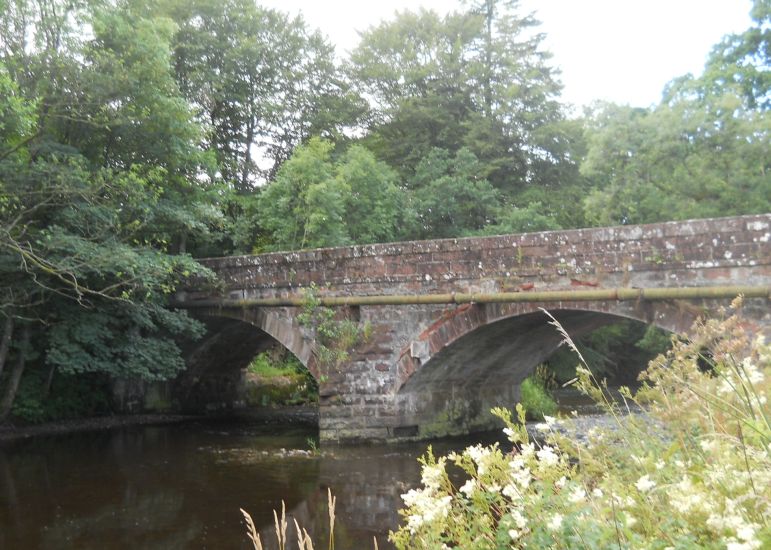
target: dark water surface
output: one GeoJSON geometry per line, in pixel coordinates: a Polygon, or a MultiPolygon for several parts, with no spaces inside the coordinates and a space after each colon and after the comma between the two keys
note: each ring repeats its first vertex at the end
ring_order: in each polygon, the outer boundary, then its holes
{"type": "MultiPolygon", "coordinates": [[[[380,549],[391,548],[386,535],[399,524],[400,495],[419,483],[420,472],[417,457],[425,452],[427,443],[349,447],[325,446],[319,456],[291,456],[291,450],[306,450],[317,433],[313,428],[268,426],[221,420],[158,426],[149,426],[37,438],[0,444],[0,549],[177,549],[188,548],[232,549],[252,548],[245,537],[239,507],[248,510],[272,548],[272,510],[285,501],[287,512],[312,534],[316,548],[326,548],[327,524],[327,487],[337,496],[336,550],[373,548],[372,537],[377,537],[380,549]]],[[[498,433],[484,436],[431,442],[436,452],[443,453],[479,441],[490,442],[498,433]]]]}

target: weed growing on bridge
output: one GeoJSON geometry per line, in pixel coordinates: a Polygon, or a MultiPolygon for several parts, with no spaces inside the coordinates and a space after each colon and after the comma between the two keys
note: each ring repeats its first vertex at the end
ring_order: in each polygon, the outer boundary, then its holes
{"type": "Polygon", "coordinates": [[[505,433],[519,451],[505,454],[497,445],[468,447],[464,452],[436,458],[430,452],[423,458],[422,486],[403,495],[405,523],[391,538],[399,549],[473,548],[478,550],[509,548],[625,548],[750,550],[771,547],[771,416],[767,399],[771,390],[771,348],[758,338],[750,342],[736,317],[699,323],[692,341],[676,341],[669,352],[656,358],[641,377],[643,386],[635,396],[626,390],[627,401],[645,405],[642,415],[627,414],[629,406],[613,403],[585,366],[579,370],[579,387],[594,396],[617,420],[615,430],[594,430],[584,439],[555,430],[555,419],[543,424],[545,443],[531,442],[524,427],[524,409],[518,405],[516,422],[506,410],[493,411],[506,423],[505,433]],[[467,474],[465,480],[457,486],[446,470],[453,464],[467,474]]]}
{"type": "Polygon", "coordinates": [[[371,327],[368,322],[363,325],[356,321],[346,318],[339,318],[338,313],[335,309],[321,305],[318,288],[314,283],[304,293],[302,311],[297,317],[300,324],[314,331],[316,338],[316,356],[322,373],[326,373],[331,369],[337,369],[349,359],[350,351],[357,345],[367,340],[371,333],[371,327]]]}

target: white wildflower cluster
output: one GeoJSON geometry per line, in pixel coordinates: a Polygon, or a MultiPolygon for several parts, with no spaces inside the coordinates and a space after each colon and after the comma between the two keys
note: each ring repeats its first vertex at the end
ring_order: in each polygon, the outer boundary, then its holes
{"type": "Polygon", "coordinates": [[[641,476],[635,484],[635,486],[640,492],[644,493],[648,492],[656,486],[656,483],[647,474],[642,476],[641,476]]]}
{"type": "Polygon", "coordinates": [[[480,444],[475,446],[470,447],[465,450],[464,454],[470,457],[476,465],[477,469],[478,475],[482,476],[486,473],[490,459],[492,455],[492,450],[480,444]]]}
{"type": "Polygon", "coordinates": [[[401,497],[411,513],[407,516],[409,532],[415,533],[423,525],[434,521],[438,519],[447,517],[451,507],[452,496],[443,493],[442,486],[446,477],[445,464],[447,459],[441,458],[434,464],[425,464],[422,470],[422,478],[423,488],[417,489],[411,489],[401,497]]]}
{"type": "Polygon", "coordinates": [[[406,525],[392,536],[398,549],[474,548],[478,550],[567,547],[606,548],[695,548],[707,546],[732,550],[761,550],[771,539],[771,415],[765,397],[771,389],[771,349],[758,338],[751,347],[734,325],[704,324],[705,338],[675,344],[672,352],[650,363],[646,384],[632,399],[646,406],[653,423],[619,422],[616,431],[594,428],[581,439],[553,429],[556,421],[548,417],[540,427],[546,441],[540,444],[526,440],[522,426],[499,414],[507,425],[505,431],[515,450],[504,454],[498,446],[475,445],[446,458],[468,474],[456,489],[448,480],[445,459],[424,461],[422,488],[404,494],[406,525]],[[704,374],[698,362],[704,355],[704,342],[714,342],[715,371],[704,374]],[[733,360],[750,347],[747,357],[733,360]]]}
{"type": "Polygon", "coordinates": [[[408,517],[408,528],[413,534],[423,525],[431,522],[439,518],[446,518],[450,510],[452,498],[450,495],[438,496],[425,489],[412,489],[401,496],[406,506],[409,507],[412,513],[408,517]]]}

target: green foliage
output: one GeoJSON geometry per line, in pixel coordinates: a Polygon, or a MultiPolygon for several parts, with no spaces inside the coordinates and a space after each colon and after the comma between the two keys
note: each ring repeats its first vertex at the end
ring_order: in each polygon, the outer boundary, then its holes
{"type": "Polygon", "coordinates": [[[33,424],[56,420],[92,416],[109,413],[111,409],[111,396],[108,378],[102,375],[78,376],[62,374],[54,376],[49,396],[44,394],[45,373],[43,369],[33,369],[22,380],[11,412],[14,418],[33,424]]]}
{"type": "Polygon", "coordinates": [[[727,37],[713,50],[702,77],[695,78],[689,75],[673,80],[665,90],[661,104],[651,109],[636,109],[611,105],[599,105],[587,122],[588,153],[581,167],[582,174],[595,182],[595,188],[584,201],[586,220],[597,225],[636,223],[768,212],[771,207],[771,179],[769,175],[769,136],[768,51],[769,35],[767,2],[760,0],[753,9],[755,25],[744,33],[727,37]]]}
{"type": "Polygon", "coordinates": [[[350,351],[359,344],[368,340],[371,334],[371,327],[368,323],[363,326],[358,322],[347,318],[338,318],[337,312],[332,308],[321,305],[317,287],[313,284],[304,292],[304,301],[301,312],[297,317],[300,324],[314,331],[316,343],[316,356],[322,373],[326,373],[331,369],[337,369],[343,363],[348,360],[350,351]]]}
{"type": "Polygon", "coordinates": [[[398,185],[398,175],[385,164],[377,160],[373,154],[361,145],[353,145],[345,152],[336,168],[336,178],[348,192],[344,198],[344,215],[347,234],[352,243],[361,244],[394,241],[398,235],[400,219],[404,201],[398,185]]]}
{"type": "Polygon", "coordinates": [[[308,370],[300,362],[295,356],[288,352],[278,353],[274,349],[258,354],[252,361],[247,368],[248,373],[255,376],[255,380],[247,379],[247,396],[250,403],[260,406],[275,405],[293,405],[317,402],[318,398],[318,383],[308,370]]]}
{"type": "Polygon", "coordinates": [[[635,346],[648,354],[651,359],[656,356],[665,353],[669,348],[672,343],[672,334],[660,329],[653,325],[648,325],[642,338],[636,342],[635,346]]]}
{"type": "Polygon", "coordinates": [[[460,150],[454,155],[443,149],[432,149],[416,168],[414,177],[409,181],[409,186],[413,191],[413,208],[417,216],[417,226],[410,236],[416,238],[431,238],[454,237],[478,231],[491,222],[498,205],[498,193],[487,180],[481,177],[482,168],[476,156],[466,148],[460,150]]]}
{"type": "Polygon", "coordinates": [[[751,15],[754,25],[742,33],[727,35],[713,49],[709,57],[702,80],[708,93],[720,95],[727,87],[736,90],[748,108],[767,111],[771,105],[771,76],[768,69],[771,62],[771,5],[768,0],[754,0],[751,15]]]}
{"type": "MultiPolygon", "coordinates": [[[[671,334],[652,325],[646,325],[633,321],[625,320],[601,327],[575,340],[575,345],[588,364],[594,376],[600,379],[610,379],[616,384],[634,385],[638,373],[657,355],[666,351],[671,343],[671,334]]],[[[568,347],[563,346],[548,358],[547,363],[549,367],[555,374],[559,383],[565,383],[575,378],[578,362],[574,352],[568,347]]]]}
{"type": "Polygon", "coordinates": [[[520,402],[526,412],[527,418],[531,420],[543,420],[545,416],[553,416],[557,410],[557,403],[546,388],[541,380],[533,376],[523,380],[520,386],[520,402]]]}
{"type": "MultiPolygon", "coordinates": [[[[132,5],[122,3],[107,10],[98,4],[61,2],[43,4],[21,0],[0,13],[0,85],[7,93],[0,102],[3,124],[0,140],[0,276],[3,309],[31,321],[32,341],[42,363],[58,375],[133,377],[156,381],[174,376],[184,367],[179,348],[180,339],[199,336],[204,328],[185,313],[164,308],[167,301],[182,282],[194,275],[208,280],[213,275],[184,253],[188,240],[205,240],[221,219],[216,202],[201,183],[200,172],[207,161],[199,146],[201,129],[192,119],[192,110],[180,93],[172,72],[170,43],[176,27],[167,19],[135,11],[132,5]]],[[[30,369],[22,380],[19,415],[38,416],[56,405],[61,387],[36,406],[24,379],[35,375],[30,369]]],[[[13,386],[6,397],[13,400],[13,386]]]]}
{"type": "Polygon", "coordinates": [[[487,235],[501,235],[505,234],[544,231],[561,229],[555,219],[542,213],[544,209],[542,204],[538,202],[533,202],[524,207],[501,207],[497,209],[496,223],[486,225],[480,230],[472,234],[487,235]]]}
{"type": "Polygon", "coordinates": [[[262,378],[272,378],[288,376],[300,373],[307,373],[307,370],[294,355],[287,353],[282,357],[276,358],[274,353],[268,351],[257,354],[247,367],[248,372],[258,375],[262,378]]]}
{"type": "Polygon", "coordinates": [[[767,401],[771,386],[771,348],[758,338],[750,342],[736,315],[724,320],[709,320],[697,326],[693,341],[678,341],[670,352],[652,361],[645,375],[646,386],[634,397],[626,390],[626,398],[646,404],[646,415],[621,416],[619,405],[606,400],[604,391],[584,366],[579,370],[580,387],[594,396],[615,420],[613,429],[593,429],[584,439],[570,430],[569,420],[550,420],[541,426],[546,438],[544,443],[530,442],[524,426],[524,409],[517,407],[518,423],[505,411],[493,410],[506,424],[504,431],[515,448],[508,454],[499,447],[478,445],[438,458],[429,451],[422,460],[422,486],[404,493],[403,525],[390,536],[398,549],[473,548],[481,550],[511,548],[680,548],[685,549],[764,548],[770,540],[771,458],[767,450],[771,439],[771,413],[767,401]],[[713,370],[707,375],[700,368],[704,349],[709,349],[713,370]],[[450,465],[461,469],[462,476],[447,473],[450,465]],[[567,433],[554,425],[568,423],[567,433]]]}
{"type": "MultiPolygon", "coordinates": [[[[161,3],[160,11],[167,14],[180,27],[174,38],[173,66],[183,94],[198,109],[201,122],[207,126],[206,144],[215,152],[220,174],[227,184],[242,193],[250,192],[255,184],[275,175],[281,164],[290,157],[294,149],[313,135],[340,136],[344,127],[357,119],[361,113],[360,101],[350,91],[334,65],[334,49],[319,32],[310,30],[301,17],[291,17],[284,13],[257,5],[251,0],[197,0],[185,3],[170,0],[161,3]],[[252,153],[258,147],[266,158],[261,163],[252,153]]],[[[158,9],[148,2],[148,9],[158,9]]]]}
{"type": "Polygon", "coordinates": [[[373,112],[367,142],[378,155],[398,169],[403,179],[410,179],[420,163],[430,156],[432,149],[441,148],[454,155],[466,147],[479,159],[483,169],[475,175],[511,195],[530,184],[550,181],[554,173],[552,168],[566,160],[563,135],[552,126],[563,118],[556,100],[560,88],[541,48],[542,36],[531,31],[537,23],[529,16],[520,16],[515,2],[490,0],[482,3],[467,4],[464,11],[451,13],[443,18],[433,11],[399,12],[394,18],[364,32],[359,45],[352,53],[349,71],[354,85],[364,97],[370,98],[373,112]]]}
{"type": "Polygon", "coordinates": [[[313,137],[307,144],[297,148],[291,159],[284,163],[273,182],[261,195],[259,209],[263,226],[271,236],[272,248],[288,250],[373,242],[391,239],[396,235],[401,203],[394,172],[361,146],[352,146],[336,164],[332,159],[333,143],[313,137]]]}

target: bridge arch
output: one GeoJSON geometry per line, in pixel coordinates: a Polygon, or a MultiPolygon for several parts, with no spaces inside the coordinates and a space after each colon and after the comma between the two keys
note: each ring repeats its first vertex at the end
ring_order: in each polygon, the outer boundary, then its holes
{"type": "Polygon", "coordinates": [[[188,347],[184,352],[187,368],[173,383],[173,392],[183,410],[196,411],[238,408],[244,406],[245,388],[244,370],[258,353],[280,346],[295,356],[318,382],[319,378],[311,344],[303,335],[297,323],[277,310],[244,310],[232,308],[211,308],[194,312],[195,316],[206,325],[207,331],[203,338],[188,347]]]}
{"type": "Polygon", "coordinates": [[[544,307],[559,322],[572,338],[577,338],[604,326],[626,318],[675,333],[686,334],[696,319],[706,311],[702,308],[672,303],[660,304],[643,303],[628,305],[613,303],[562,302],[557,304],[496,304],[463,306],[446,313],[419,335],[417,347],[412,343],[401,355],[397,370],[397,386],[394,398],[397,422],[390,432],[393,437],[422,439],[462,434],[498,428],[498,422],[489,412],[494,407],[513,408],[520,399],[520,384],[538,364],[548,359],[561,345],[563,337],[549,322],[550,318],[538,308],[544,307]]]}
{"type": "Polygon", "coordinates": [[[442,364],[441,372],[467,369],[470,362],[481,366],[480,371],[487,371],[486,365],[502,362],[505,357],[513,354],[531,357],[517,381],[525,377],[533,367],[544,360],[556,350],[562,339],[555,327],[548,324],[549,319],[540,309],[548,310],[561,323],[571,337],[576,338],[604,325],[623,319],[631,319],[675,333],[685,334],[705,309],[692,304],[664,302],[577,302],[537,303],[484,304],[468,304],[444,312],[437,321],[421,332],[401,353],[397,364],[396,393],[412,391],[424,383],[434,383],[441,376],[436,369],[436,364],[442,364]]]}
{"type": "Polygon", "coordinates": [[[291,314],[276,308],[269,309],[263,308],[206,308],[196,312],[197,316],[208,318],[221,318],[248,324],[258,329],[270,337],[292,353],[310,372],[318,380],[320,375],[317,364],[312,341],[305,337],[301,329],[291,314]]]}

